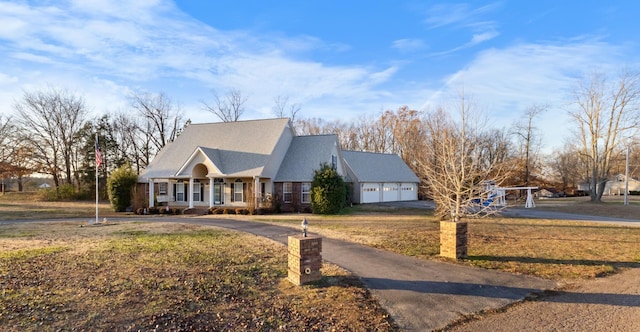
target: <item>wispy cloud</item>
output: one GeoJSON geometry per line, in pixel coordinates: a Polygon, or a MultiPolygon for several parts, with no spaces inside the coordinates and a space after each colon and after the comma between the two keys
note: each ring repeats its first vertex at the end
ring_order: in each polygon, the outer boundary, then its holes
{"type": "Polygon", "coordinates": [[[464,87],[465,92],[491,113],[497,126],[507,126],[522,115],[527,108],[533,105],[550,105],[549,111],[541,116],[539,128],[545,133],[544,138],[548,146],[559,145],[570,121],[566,116],[566,111],[570,105],[570,95],[578,79],[584,74],[594,70],[615,71],[618,65],[624,62],[624,49],[618,46],[608,44],[597,39],[583,39],[568,43],[536,44],[518,44],[502,49],[488,49],[479,53],[466,67],[444,78],[442,89],[434,94],[423,104],[424,109],[443,104],[455,97],[458,89],[464,87]]]}
{"type": "Polygon", "coordinates": [[[399,39],[392,42],[392,48],[397,49],[403,52],[411,52],[420,50],[425,48],[426,46],[423,40],[417,39],[399,39]]]}
{"type": "Polygon", "coordinates": [[[503,5],[499,2],[495,2],[481,7],[473,7],[467,3],[449,4],[440,4],[432,6],[427,12],[427,16],[424,22],[432,29],[446,29],[463,30],[468,31],[470,37],[469,41],[459,46],[447,50],[434,53],[433,55],[443,55],[469,48],[490,40],[500,35],[496,21],[486,18],[498,10],[503,5]]]}
{"type": "Polygon", "coordinates": [[[349,45],[327,43],[311,36],[266,36],[254,31],[220,31],[184,14],[170,0],[124,1],[97,0],[41,1],[10,3],[0,1],[3,9],[0,13],[0,55],[5,61],[0,66],[0,76],[19,77],[20,83],[8,87],[0,80],[0,88],[20,89],[39,84],[65,84],[73,88],[77,87],[98,99],[98,103],[123,107],[124,103],[114,103],[119,94],[138,89],[170,88],[169,95],[180,94],[187,105],[195,105],[197,100],[207,98],[209,89],[225,90],[229,88],[237,88],[249,95],[248,108],[262,114],[271,109],[274,96],[286,94],[297,102],[313,105],[317,99],[329,97],[343,106],[380,98],[388,93],[378,87],[394,75],[397,67],[333,66],[295,56],[316,50],[345,51],[349,45]],[[94,92],[102,90],[104,95],[94,92]]]}

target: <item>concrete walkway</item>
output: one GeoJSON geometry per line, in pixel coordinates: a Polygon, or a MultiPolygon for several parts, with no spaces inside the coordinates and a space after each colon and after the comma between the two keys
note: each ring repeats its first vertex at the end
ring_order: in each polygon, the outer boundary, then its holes
{"type": "MultiPolygon", "coordinates": [[[[334,263],[358,275],[366,286],[404,331],[428,331],[444,328],[450,323],[464,316],[485,310],[497,309],[514,302],[520,301],[533,294],[558,287],[556,282],[528,276],[515,275],[498,271],[479,269],[453,264],[414,258],[396,254],[349,242],[324,238],[322,255],[324,260],[334,263]]],[[[288,236],[300,233],[292,228],[256,222],[199,217],[197,218],[164,218],[155,220],[184,222],[215,226],[231,229],[269,238],[286,245],[288,236]]]]}

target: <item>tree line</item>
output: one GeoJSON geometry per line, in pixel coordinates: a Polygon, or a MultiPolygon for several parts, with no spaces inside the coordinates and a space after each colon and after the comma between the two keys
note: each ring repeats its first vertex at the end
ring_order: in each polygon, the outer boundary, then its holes
{"type": "MultiPolygon", "coordinates": [[[[639,117],[640,77],[638,73],[627,70],[615,75],[600,73],[589,74],[577,81],[566,110],[573,120],[565,129],[572,134],[563,147],[549,154],[542,154],[542,134],[562,137],[567,133],[552,133],[538,127],[537,119],[551,108],[544,104],[532,105],[524,110],[516,110],[521,115],[512,125],[504,128],[493,128],[487,125],[488,119],[463,92],[450,104],[427,110],[415,110],[405,106],[348,121],[300,117],[301,106],[282,96],[274,98],[273,114],[278,117],[290,117],[297,135],[337,134],[343,149],[398,154],[423,181],[424,194],[432,197],[441,186],[465,188],[482,178],[497,180],[508,186],[551,186],[563,190],[575,188],[578,183],[589,183],[589,193],[593,201],[601,201],[605,183],[611,176],[624,171],[624,154],[628,148],[631,152],[631,173],[636,176],[640,158],[637,134],[639,117]],[[471,177],[455,179],[452,173],[464,173],[471,177]]],[[[89,114],[89,107],[83,97],[63,89],[49,88],[37,91],[25,91],[22,97],[13,104],[13,116],[0,115],[0,178],[3,184],[12,179],[22,191],[24,178],[35,173],[50,175],[56,188],[70,186],[90,197],[95,184],[95,133],[98,138],[103,157],[99,178],[103,182],[111,171],[127,163],[139,173],[166,144],[173,141],[190,122],[184,115],[183,109],[164,93],[137,92],[129,96],[129,109],[92,118],[89,114]]],[[[202,101],[202,110],[210,112],[221,121],[239,121],[243,115],[247,98],[239,90],[231,89],[224,95],[212,90],[213,102],[202,101]]]]}

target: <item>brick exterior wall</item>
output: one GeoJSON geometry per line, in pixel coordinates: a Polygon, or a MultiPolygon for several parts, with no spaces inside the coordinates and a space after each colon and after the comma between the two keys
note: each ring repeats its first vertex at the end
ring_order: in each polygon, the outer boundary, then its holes
{"type": "Polygon", "coordinates": [[[274,202],[274,204],[279,204],[281,212],[303,212],[307,213],[311,212],[311,207],[310,203],[302,203],[302,182],[292,182],[292,197],[291,202],[286,203],[284,202],[283,193],[284,184],[282,182],[278,182],[274,184],[274,199],[278,200],[278,202],[274,202]]]}

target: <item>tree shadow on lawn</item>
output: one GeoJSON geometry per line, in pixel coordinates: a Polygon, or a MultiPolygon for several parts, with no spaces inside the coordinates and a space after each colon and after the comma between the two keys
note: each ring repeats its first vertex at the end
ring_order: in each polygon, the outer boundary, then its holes
{"type": "Polygon", "coordinates": [[[614,267],[615,268],[640,268],[640,262],[609,261],[605,260],[558,259],[514,256],[469,256],[465,259],[472,262],[477,261],[512,262],[516,262],[534,264],[550,264],[573,265],[596,266],[601,266],[605,265],[614,267]]]}

